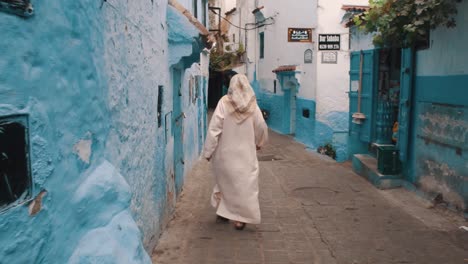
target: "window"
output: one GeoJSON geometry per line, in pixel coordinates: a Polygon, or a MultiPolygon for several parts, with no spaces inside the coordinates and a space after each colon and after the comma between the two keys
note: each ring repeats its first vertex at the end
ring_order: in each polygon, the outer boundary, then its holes
{"type": "Polygon", "coordinates": [[[304,109],[303,107],[302,112],[303,117],[308,118],[310,117],[310,110],[305,108],[304,109]]]}
{"type": "Polygon", "coordinates": [[[259,54],[260,52],[260,58],[264,58],[264,32],[261,32],[259,35],[260,49],[259,54]]]}
{"type": "Polygon", "coordinates": [[[28,199],[31,195],[32,181],[30,172],[29,157],[29,146],[28,123],[28,119],[27,115],[10,116],[0,117],[0,210],[3,208],[16,201],[22,201],[28,199]]]}
{"type": "Polygon", "coordinates": [[[195,93],[194,104],[196,101],[196,100],[200,98],[200,89],[201,89],[200,85],[202,81],[201,76],[196,76],[195,78],[196,82],[195,93]]]}
{"type": "Polygon", "coordinates": [[[202,22],[205,27],[207,27],[207,14],[206,9],[207,7],[206,2],[207,4],[206,0],[203,0],[202,3],[202,17],[203,21],[202,22]]]}
{"type": "Polygon", "coordinates": [[[235,35],[234,33],[232,36],[232,42],[234,42],[235,44],[236,40],[235,35]]]}
{"type": "Polygon", "coordinates": [[[275,79],[273,83],[274,92],[276,95],[277,89],[277,82],[275,79]]]}
{"type": "Polygon", "coordinates": [[[161,86],[158,86],[158,94],[157,109],[157,113],[158,127],[161,127],[162,123],[162,112],[163,94],[163,86],[159,85],[161,86]]]}
{"type": "Polygon", "coordinates": [[[192,0],[193,14],[195,18],[198,18],[198,0],[192,0]]]}
{"type": "Polygon", "coordinates": [[[191,100],[192,104],[195,104],[198,98],[198,94],[199,94],[198,90],[199,88],[200,76],[192,76],[192,81],[191,96],[191,100]]]}

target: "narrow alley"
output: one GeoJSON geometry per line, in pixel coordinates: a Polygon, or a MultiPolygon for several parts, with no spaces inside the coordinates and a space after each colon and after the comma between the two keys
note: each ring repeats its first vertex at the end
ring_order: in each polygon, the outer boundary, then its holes
{"type": "Polygon", "coordinates": [[[458,227],[465,224],[461,216],[434,206],[403,188],[383,191],[377,189],[364,179],[352,172],[350,165],[337,163],[325,156],[310,152],[290,137],[270,132],[270,142],[258,155],[260,162],[260,202],[262,213],[262,225],[249,225],[242,231],[235,230],[232,224],[216,223],[214,210],[209,203],[212,185],[212,176],[207,161],[199,161],[191,174],[187,176],[185,186],[173,216],[152,255],[152,261],[159,264],[272,263],[312,263],[317,264],[350,263],[435,263],[468,263],[468,243],[465,232],[458,227]]]}
{"type": "Polygon", "coordinates": [[[468,264],[468,0],[416,0],[101,0],[73,1],[0,0],[0,264],[304,264],[468,264]],[[219,192],[211,198],[215,178],[219,192]],[[270,132],[268,145],[263,146],[268,128],[270,132]],[[210,112],[217,113],[210,128],[210,112]],[[218,219],[209,199],[217,206],[218,219]]]}

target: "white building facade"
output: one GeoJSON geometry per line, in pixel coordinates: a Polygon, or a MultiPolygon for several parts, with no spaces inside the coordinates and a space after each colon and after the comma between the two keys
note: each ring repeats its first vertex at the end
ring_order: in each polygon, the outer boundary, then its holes
{"type": "Polygon", "coordinates": [[[329,143],[335,148],[338,160],[346,159],[349,107],[349,101],[347,93],[349,84],[349,32],[341,23],[343,17],[346,13],[342,6],[349,5],[368,5],[368,0],[300,0],[290,1],[276,0],[270,1],[258,0],[254,1],[237,0],[236,9],[230,17],[229,41],[243,44],[246,51],[243,66],[233,69],[237,72],[247,74],[256,92],[260,107],[268,112],[268,123],[270,128],[284,134],[292,134],[299,141],[314,149],[329,143]]]}

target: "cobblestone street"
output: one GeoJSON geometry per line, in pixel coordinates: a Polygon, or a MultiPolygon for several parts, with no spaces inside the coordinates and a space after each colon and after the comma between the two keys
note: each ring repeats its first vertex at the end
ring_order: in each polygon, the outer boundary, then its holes
{"type": "Polygon", "coordinates": [[[216,223],[214,211],[209,202],[212,185],[212,176],[207,162],[201,160],[188,177],[174,214],[152,255],[153,263],[168,264],[208,264],[300,263],[331,264],[340,263],[426,263],[468,263],[468,233],[458,228],[467,223],[462,218],[451,212],[434,206],[404,189],[381,191],[354,173],[349,164],[338,164],[323,156],[309,152],[289,137],[271,133],[269,145],[258,153],[260,164],[260,201],[262,212],[262,225],[249,225],[242,231],[236,231],[230,223],[216,223]]]}

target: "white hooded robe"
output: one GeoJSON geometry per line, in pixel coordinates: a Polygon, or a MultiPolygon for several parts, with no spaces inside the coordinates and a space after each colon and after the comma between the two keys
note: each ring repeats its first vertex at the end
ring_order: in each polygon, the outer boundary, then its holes
{"type": "Polygon", "coordinates": [[[240,122],[235,118],[234,114],[229,113],[228,109],[233,109],[229,105],[229,100],[226,95],[220,100],[212,117],[209,127],[205,144],[204,153],[204,158],[211,158],[214,175],[216,184],[214,188],[211,203],[217,209],[216,214],[231,220],[247,223],[255,224],[259,224],[261,220],[260,210],[258,197],[259,189],[258,183],[259,167],[256,152],[256,146],[261,147],[267,141],[268,135],[268,129],[261,112],[256,104],[255,109],[252,114],[240,122]]]}

